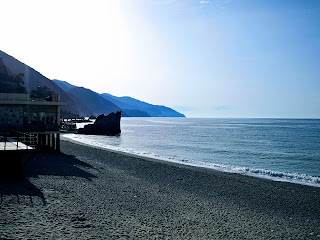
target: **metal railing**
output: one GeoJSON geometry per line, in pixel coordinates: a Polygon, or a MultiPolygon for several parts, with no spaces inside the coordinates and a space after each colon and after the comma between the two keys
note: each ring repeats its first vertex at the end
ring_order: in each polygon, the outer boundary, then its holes
{"type": "MultiPolygon", "coordinates": [[[[31,97],[31,94],[25,93],[0,93],[0,100],[15,101],[49,101],[45,98],[37,98],[31,97]]],[[[60,102],[60,95],[58,94],[54,94],[50,96],[49,97],[50,101],[55,102],[60,102]]]]}
{"type": "Polygon", "coordinates": [[[12,131],[3,133],[3,136],[0,136],[0,141],[2,146],[3,145],[0,150],[22,150],[22,149],[26,150],[30,149],[35,149],[35,148],[37,144],[37,136],[33,134],[29,134],[17,131],[12,130],[12,131]]]}

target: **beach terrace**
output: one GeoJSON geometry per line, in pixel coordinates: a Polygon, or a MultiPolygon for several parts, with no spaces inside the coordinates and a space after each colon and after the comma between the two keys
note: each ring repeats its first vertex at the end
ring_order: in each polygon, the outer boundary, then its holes
{"type": "Polygon", "coordinates": [[[21,148],[47,148],[59,151],[60,131],[60,106],[66,105],[66,103],[60,101],[60,95],[54,95],[44,98],[34,98],[31,94],[17,93],[0,93],[0,130],[1,142],[0,149],[3,150],[21,150],[21,148]]]}
{"type": "Polygon", "coordinates": [[[0,150],[1,164],[0,177],[8,177],[13,176],[20,172],[22,167],[21,158],[27,153],[38,151],[47,151],[60,152],[60,106],[66,105],[66,103],[60,101],[60,95],[52,95],[45,98],[37,98],[30,94],[20,93],[0,93],[0,150]]]}

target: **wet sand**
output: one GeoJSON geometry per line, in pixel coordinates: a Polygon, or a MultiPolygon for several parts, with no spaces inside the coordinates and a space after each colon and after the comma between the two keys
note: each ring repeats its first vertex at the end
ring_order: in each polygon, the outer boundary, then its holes
{"type": "Polygon", "coordinates": [[[0,181],[0,239],[154,239],[320,239],[320,188],[288,183],[271,181],[237,174],[227,173],[137,157],[62,141],[60,154],[41,153],[34,156],[24,170],[25,179],[20,181],[0,181]]]}

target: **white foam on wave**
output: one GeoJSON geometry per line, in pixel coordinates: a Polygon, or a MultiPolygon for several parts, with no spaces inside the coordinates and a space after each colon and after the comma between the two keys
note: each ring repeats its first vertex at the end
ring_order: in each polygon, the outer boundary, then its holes
{"type": "Polygon", "coordinates": [[[320,187],[320,177],[303,174],[295,173],[282,172],[263,169],[259,169],[220,164],[205,162],[182,158],[171,156],[166,156],[146,151],[138,151],[134,149],[114,146],[95,141],[79,135],[73,134],[63,134],[61,139],[65,140],[99,148],[106,149],[118,152],[126,153],[134,155],[166,161],[177,163],[190,166],[207,168],[225,172],[242,174],[250,176],[262,178],[271,180],[275,181],[288,182],[299,184],[312,186],[316,187],[320,187]]]}

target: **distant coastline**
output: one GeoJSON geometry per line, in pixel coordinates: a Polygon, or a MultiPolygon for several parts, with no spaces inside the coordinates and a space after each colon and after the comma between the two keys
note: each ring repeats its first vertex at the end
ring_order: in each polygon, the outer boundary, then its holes
{"type": "Polygon", "coordinates": [[[295,184],[303,185],[320,188],[320,176],[310,176],[303,174],[298,174],[282,172],[273,171],[262,169],[251,169],[249,168],[226,165],[216,164],[205,164],[202,162],[182,159],[169,157],[165,156],[160,156],[157,154],[148,154],[130,149],[122,149],[118,147],[106,146],[98,146],[95,144],[86,143],[80,140],[79,137],[71,138],[70,139],[70,135],[62,135],[62,140],[71,142],[73,143],[95,148],[102,149],[116,153],[123,154],[132,157],[136,157],[141,158],[152,161],[166,162],[175,164],[179,164],[192,167],[218,171],[228,173],[232,173],[265,179],[270,181],[281,182],[285,182],[295,184]]]}
{"type": "Polygon", "coordinates": [[[264,178],[276,181],[282,181],[320,187],[319,152],[314,144],[319,137],[314,134],[318,131],[318,120],[266,119],[223,119],[157,118],[123,118],[121,124],[123,132],[119,138],[108,138],[96,136],[91,137],[67,135],[66,138],[84,144],[136,155],[192,166],[213,169],[264,178]],[[232,140],[229,135],[234,136],[232,140]]]}

